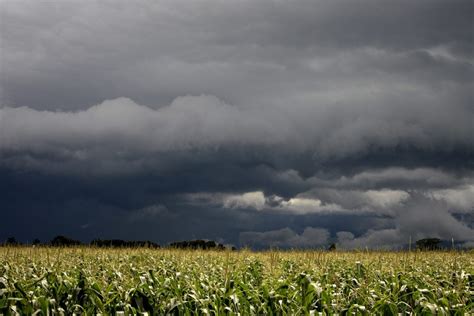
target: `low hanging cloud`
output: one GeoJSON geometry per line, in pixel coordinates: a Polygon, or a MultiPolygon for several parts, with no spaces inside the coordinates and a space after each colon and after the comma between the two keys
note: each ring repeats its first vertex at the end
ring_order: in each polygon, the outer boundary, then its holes
{"type": "Polygon", "coordinates": [[[396,214],[391,221],[391,228],[379,229],[371,229],[361,236],[356,237],[350,232],[337,232],[337,241],[341,247],[348,249],[369,247],[370,248],[386,248],[391,249],[407,245],[410,241],[414,242],[420,239],[430,237],[435,237],[444,240],[468,241],[472,242],[474,239],[474,228],[463,222],[455,218],[450,212],[446,204],[442,203],[435,199],[428,198],[422,194],[417,194],[403,207],[395,209],[396,214]]]}
{"type": "Polygon", "coordinates": [[[259,232],[244,232],[240,233],[239,241],[242,246],[261,247],[295,248],[310,248],[325,247],[328,242],[329,236],[330,235],[327,229],[320,228],[306,227],[300,235],[289,228],[285,228],[278,230],[259,232]]]}
{"type": "Polygon", "coordinates": [[[324,201],[325,205],[337,205],[339,210],[351,210],[352,212],[367,213],[376,213],[382,215],[393,215],[392,209],[401,205],[410,198],[410,194],[406,191],[402,190],[396,190],[383,188],[378,190],[358,190],[336,189],[323,187],[319,187],[300,194],[302,200],[311,200],[315,198],[322,204],[320,200],[324,201]]]}
{"type": "Polygon", "coordinates": [[[278,212],[296,214],[319,213],[323,213],[343,211],[339,205],[331,204],[323,204],[319,199],[310,199],[294,197],[288,200],[276,195],[265,196],[263,192],[259,191],[249,192],[241,194],[206,193],[188,194],[187,197],[191,202],[200,202],[204,204],[218,205],[224,208],[233,209],[247,209],[259,211],[278,212]]]}
{"type": "Polygon", "coordinates": [[[258,248],[263,247],[313,247],[334,241],[343,249],[366,248],[377,248],[392,249],[405,246],[410,240],[414,242],[419,239],[430,237],[467,242],[473,242],[474,228],[469,225],[469,217],[463,220],[454,214],[473,215],[472,209],[473,205],[470,200],[471,185],[453,190],[416,190],[406,191],[385,189],[361,191],[327,188],[312,189],[293,198],[287,199],[274,195],[265,196],[263,192],[259,191],[240,194],[208,193],[191,194],[189,197],[195,202],[199,200],[202,205],[212,205],[226,209],[239,209],[252,210],[257,213],[268,214],[285,214],[292,217],[313,215],[324,216],[338,214],[379,217],[378,224],[371,228],[361,235],[356,236],[350,231],[335,231],[332,236],[317,238],[313,242],[309,242],[309,232],[304,231],[301,235],[294,232],[292,228],[287,227],[282,229],[266,231],[253,231],[240,233],[240,244],[258,248]]]}
{"type": "MultiPolygon", "coordinates": [[[[304,248],[309,247],[313,248],[327,245],[334,240],[341,249],[356,249],[371,248],[395,249],[407,246],[411,240],[412,244],[417,240],[430,237],[435,237],[446,240],[462,241],[467,247],[474,242],[474,228],[454,217],[447,204],[435,197],[420,193],[414,193],[408,197],[404,197],[404,204],[394,203],[390,212],[390,217],[384,218],[382,227],[374,227],[358,237],[349,231],[340,231],[331,236],[328,230],[307,227],[302,234],[297,234],[289,227],[277,230],[258,232],[244,232],[240,234],[240,242],[242,246],[263,247],[304,248]]],[[[305,207],[309,207],[313,213],[321,206],[317,203],[304,201],[305,207]]],[[[385,212],[377,212],[373,214],[383,215],[385,212]]],[[[287,211],[295,211],[288,207],[287,211]]],[[[296,212],[296,214],[305,214],[296,212]]]]}
{"type": "Polygon", "coordinates": [[[198,193],[188,194],[184,197],[193,203],[201,203],[204,205],[210,205],[219,206],[229,209],[252,209],[257,211],[276,212],[300,215],[309,214],[321,214],[342,213],[363,214],[372,213],[382,215],[392,215],[391,209],[400,205],[410,197],[408,192],[397,190],[387,190],[349,191],[329,189],[323,189],[315,192],[320,194],[319,196],[313,191],[303,193],[291,198],[287,199],[277,195],[270,195],[266,196],[262,191],[248,192],[242,194],[216,193],[198,193]],[[324,198],[324,202],[320,199],[324,198]]]}

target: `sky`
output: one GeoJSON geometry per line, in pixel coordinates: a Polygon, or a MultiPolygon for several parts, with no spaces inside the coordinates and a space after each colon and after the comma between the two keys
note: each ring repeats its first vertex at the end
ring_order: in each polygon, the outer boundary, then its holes
{"type": "Polygon", "coordinates": [[[417,239],[432,237],[456,241],[467,247],[474,246],[474,18],[473,1],[403,0],[313,1],[254,0],[66,1],[0,0],[0,241],[12,236],[25,243],[37,238],[45,242],[60,234],[87,242],[95,238],[110,239],[151,240],[164,245],[177,240],[209,239],[239,247],[322,248],[334,243],[343,249],[366,248],[398,249],[417,239]]]}

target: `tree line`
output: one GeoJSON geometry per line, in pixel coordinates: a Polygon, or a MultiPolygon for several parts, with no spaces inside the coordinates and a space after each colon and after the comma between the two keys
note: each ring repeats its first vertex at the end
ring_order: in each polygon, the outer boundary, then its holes
{"type": "MultiPolygon", "coordinates": [[[[148,240],[144,241],[113,239],[94,239],[88,244],[83,243],[80,241],[62,235],[58,235],[48,242],[43,243],[38,239],[34,239],[31,245],[36,246],[44,246],[65,247],[87,245],[94,247],[105,248],[160,248],[161,246],[157,243],[148,240]]],[[[225,250],[227,249],[236,250],[236,247],[227,247],[224,245],[211,240],[191,240],[189,241],[185,241],[173,242],[168,245],[167,248],[184,249],[192,249],[215,250],[225,250]]],[[[16,240],[14,237],[10,237],[2,244],[6,245],[15,246],[24,245],[16,240]]]]}
{"type": "MultiPolygon", "coordinates": [[[[89,245],[93,247],[114,248],[160,248],[160,245],[151,241],[135,241],[116,239],[94,239],[89,244],[85,244],[80,241],[62,235],[58,235],[48,242],[43,243],[38,239],[34,239],[31,245],[36,246],[47,246],[64,247],[85,245],[89,245]]],[[[182,241],[172,242],[166,247],[176,249],[191,249],[214,250],[224,250],[228,249],[232,250],[236,250],[234,246],[229,247],[211,240],[191,240],[187,241],[182,241]]],[[[423,238],[415,242],[416,249],[426,251],[448,249],[451,247],[445,246],[449,243],[438,238],[423,238]]],[[[2,245],[23,245],[13,237],[9,237],[2,245]]],[[[336,251],[336,244],[332,243],[327,249],[329,251],[336,251]]],[[[454,248],[454,241],[451,246],[454,248]]]]}
{"type": "MultiPolygon", "coordinates": [[[[209,249],[218,250],[224,250],[228,248],[225,245],[218,243],[214,241],[196,240],[191,240],[193,241],[187,241],[173,242],[168,245],[172,248],[183,249],[201,249],[205,250],[209,249]]],[[[235,246],[230,248],[232,250],[236,250],[235,246]]]]}

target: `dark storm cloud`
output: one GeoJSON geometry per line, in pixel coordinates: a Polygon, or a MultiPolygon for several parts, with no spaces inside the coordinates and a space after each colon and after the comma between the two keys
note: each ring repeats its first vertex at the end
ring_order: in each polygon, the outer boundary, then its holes
{"type": "Polygon", "coordinates": [[[405,243],[406,235],[473,240],[474,140],[472,6],[471,1],[260,1],[219,2],[208,0],[144,2],[109,1],[63,2],[3,1],[0,7],[0,101],[0,207],[7,221],[2,221],[0,239],[19,231],[23,238],[47,237],[55,231],[85,239],[97,237],[154,239],[160,242],[189,238],[209,238],[255,246],[312,247],[335,241],[346,247],[395,246],[405,243]],[[29,231],[21,222],[26,220],[39,224],[29,231]]]}
{"type": "Polygon", "coordinates": [[[7,105],[26,106],[42,109],[75,109],[87,107],[106,99],[127,96],[141,103],[155,106],[168,103],[177,96],[188,94],[214,94],[234,104],[272,103],[282,97],[290,99],[302,94],[356,85],[380,83],[388,84],[408,82],[423,86],[446,81],[465,82],[472,74],[472,8],[470,1],[363,1],[359,2],[339,1],[324,2],[304,1],[285,2],[275,1],[250,1],[228,2],[204,1],[162,1],[158,3],[117,1],[58,2],[4,1],[1,8],[2,64],[2,99],[7,105]],[[380,71],[395,71],[388,76],[379,75],[380,71]]]}

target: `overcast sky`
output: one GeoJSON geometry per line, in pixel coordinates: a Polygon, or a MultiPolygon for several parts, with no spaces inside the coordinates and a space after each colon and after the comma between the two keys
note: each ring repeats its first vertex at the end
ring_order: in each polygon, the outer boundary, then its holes
{"type": "Polygon", "coordinates": [[[237,246],[264,247],[325,247],[334,242],[343,248],[398,248],[412,240],[432,237],[463,242],[467,246],[474,246],[474,52],[473,1],[450,0],[267,1],[170,0],[158,1],[44,1],[0,0],[0,241],[12,235],[21,241],[48,240],[60,233],[87,242],[94,238],[149,239],[162,244],[183,239],[210,239],[237,246]]]}

